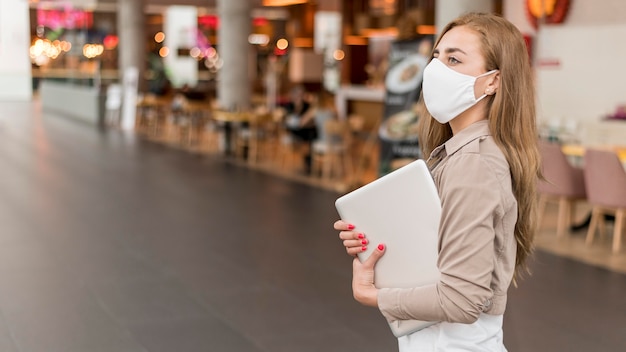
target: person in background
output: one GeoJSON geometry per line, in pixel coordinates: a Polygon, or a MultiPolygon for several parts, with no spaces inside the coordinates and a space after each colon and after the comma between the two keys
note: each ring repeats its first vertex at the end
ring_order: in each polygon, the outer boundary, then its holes
{"type": "MultiPolygon", "coordinates": [[[[303,120],[303,117],[308,113],[311,108],[311,104],[305,98],[305,91],[304,87],[300,85],[295,85],[290,92],[290,101],[284,105],[285,115],[285,124],[287,129],[299,142],[308,144],[310,146],[313,141],[317,138],[317,130],[314,122],[309,119],[303,120]]],[[[310,172],[311,164],[310,150],[304,157],[305,170],[306,174],[310,172]]]]}
{"type": "Polygon", "coordinates": [[[350,219],[338,220],[334,225],[348,253],[354,256],[371,244],[378,247],[364,263],[354,258],[352,287],[355,299],[364,305],[377,307],[388,321],[413,319],[438,322],[428,327],[398,338],[399,351],[506,351],[503,341],[502,323],[510,284],[526,272],[526,260],[531,253],[536,220],[536,180],[541,177],[535,118],[535,101],[533,81],[527,50],[522,35],[514,25],[497,15],[472,13],[456,18],[444,28],[435,45],[430,62],[424,70],[422,98],[420,102],[420,140],[439,193],[442,204],[442,215],[439,232],[439,254],[437,263],[441,276],[436,284],[412,288],[375,288],[374,283],[374,267],[386,250],[384,244],[368,243],[367,234],[359,231],[359,224],[349,224],[350,219]]]}
{"type": "Polygon", "coordinates": [[[313,125],[316,129],[316,142],[326,141],[325,129],[325,125],[328,120],[335,119],[337,118],[337,114],[333,97],[328,91],[321,91],[319,94],[315,104],[310,108],[307,111],[302,117],[300,121],[301,126],[309,126],[313,125]]]}

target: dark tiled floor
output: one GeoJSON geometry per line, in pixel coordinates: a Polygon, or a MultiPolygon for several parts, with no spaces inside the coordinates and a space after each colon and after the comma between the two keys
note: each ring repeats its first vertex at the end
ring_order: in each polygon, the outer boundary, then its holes
{"type": "MultiPolygon", "coordinates": [[[[58,352],[233,351],[395,351],[396,343],[379,314],[352,301],[350,287],[350,260],[344,253],[331,226],[336,216],[332,201],[339,195],[228,163],[216,157],[200,157],[154,144],[117,131],[104,132],[71,119],[40,112],[37,103],[0,103],[0,344],[0,351],[58,352]]],[[[511,292],[505,323],[505,341],[510,351],[626,351],[626,276],[539,251],[532,260],[534,275],[511,292]]]]}

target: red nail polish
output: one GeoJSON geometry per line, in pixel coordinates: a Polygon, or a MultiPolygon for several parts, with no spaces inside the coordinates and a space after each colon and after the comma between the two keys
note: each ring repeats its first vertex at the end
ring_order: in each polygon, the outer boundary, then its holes
{"type": "Polygon", "coordinates": [[[384,250],[385,246],[383,244],[379,244],[378,246],[378,250],[382,250],[380,251],[384,250]]]}
{"type": "Polygon", "coordinates": [[[364,245],[366,245],[368,243],[367,240],[363,240],[360,242],[364,245]]]}
{"type": "Polygon", "coordinates": [[[367,247],[366,246],[362,246],[361,249],[362,251],[366,251],[367,249],[367,247]]]}
{"type": "Polygon", "coordinates": [[[349,223],[348,228],[350,230],[352,230],[356,227],[354,225],[350,224],[349,223]]]}
{"type": "Polygon", "coordinates": [[[364,236],[361,232],[359,235],[358,233],[358,238],[361,239],[365,238],[364,237],[364,236]]]}

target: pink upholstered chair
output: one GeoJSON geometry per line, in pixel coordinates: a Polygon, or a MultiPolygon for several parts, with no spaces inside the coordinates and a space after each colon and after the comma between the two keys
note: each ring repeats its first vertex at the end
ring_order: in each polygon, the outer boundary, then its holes
{"type": "Polygon", "coordinates": [[[626,216],[626,172],[617,155],[610,151],[589,149],[585,152],[584,161],[585,165],[584,168],[585,180],[588,198],[589,203],[593,206],[591,222],[588,231],[585,244],[590,245],[598,227],[604,232],[604,214],[615,214],[615,224],[614,228],[612,250],[614,253],[619,252],[621,245],[621,241],[624,219],[626,216]]]}
{"type": "Polygon", "coordinates": [[[539,180],[538,185],[538,190],[540,195],[539,202],[539,224],[541,222],[547,201],[554,201],[558,202],[557,232],[557,237],[561,237],[565,235],[571,225],[576,203],[586,199],[586,192],[583,173],[582,169],[572,166],[558,144],[554,143],[550,143],[542,140],[538,142],[542,159],[542,170],[545,180],[539,180]]]}

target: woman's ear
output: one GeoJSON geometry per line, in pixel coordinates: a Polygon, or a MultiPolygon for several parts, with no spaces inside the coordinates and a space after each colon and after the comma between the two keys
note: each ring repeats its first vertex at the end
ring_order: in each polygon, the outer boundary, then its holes
{"type": "Polygon", "coordinates": [[[484,93],[487,95],[492,95],[496,93],[499,87],[500,76],[500,72],[496,71],[493,75],[488,82],[487,86],[484,93]]]}

